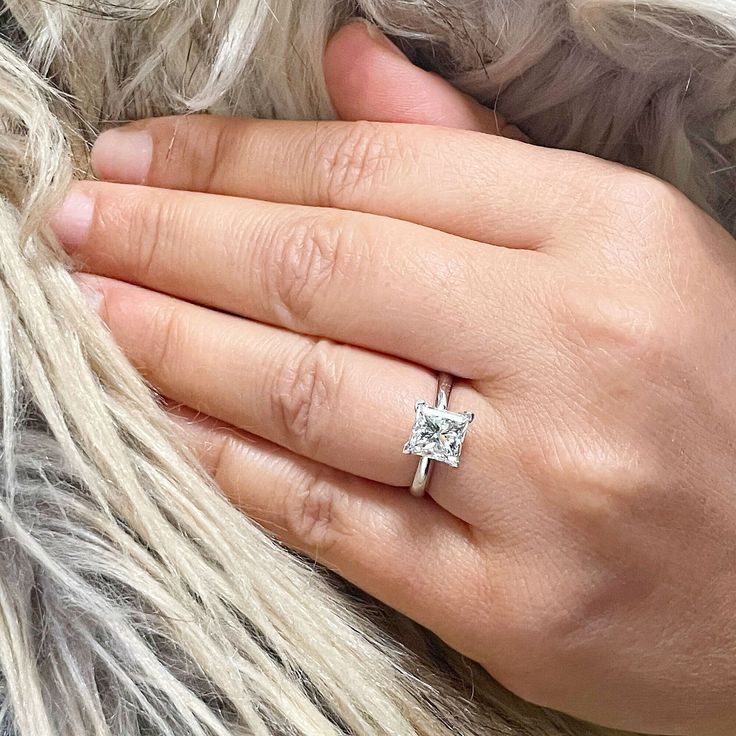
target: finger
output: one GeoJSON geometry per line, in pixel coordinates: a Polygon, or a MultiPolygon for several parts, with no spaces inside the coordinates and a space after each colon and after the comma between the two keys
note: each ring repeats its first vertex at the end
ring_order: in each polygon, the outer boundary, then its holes
{"type": "Polygon", "coordinates": [[[513,247],[532,248],[544,243],[551,233],[591,196],[584,155],[544,149],[496,136],[435,126],[368,122],[244,120],[206,116],[158,118],[102,134],[93,150],[93,166],[99,177],[120,182],[143,183],[151,186],[211,192],[286,203],[321,206],[368,212],[406,220],[475,240],[513,247]]]}
{"type": "MultiPolygon", "coordinates": [[[[353,347],[315,339],[210,310],[123,282],[88,276],[81,283],[99,294],[99,312],[126,355],[160,393],[244,430],[270,440],[301,455],[363,477],[391,485],[409,486],[416,467],[416,458],[401,452],[414,424],[414,402],[419,398],[434,399],[437,377],[426,369],[353,347]]],[[[479,411],[485,401],[469,386],[457,385],[455,393],[464,410],[479,411]]]]}
{"type": "MultiPolygon", "coordinates": [[[[402,453],[415,419],[415,400],[422,399],[433,405],[437,390],[436,375],[416,366],[347,346],[320,341],[215,312],[122,282],[79,274],[75,276],[130,360],[161,394],[302,455],[358,476],[394,486],[408,487],[417,467],[418,457],[402,453]]],[[[452,391],[450,411],[472,411],[476,416],[462,450],[463,464],[458,469],[442,464],[434,470],[429,493],[444,509],[478,528],[498,528],[509,511],[508,501],[522,503],[530,496],[518,440],[510,430],[505,402],[487,401],[468,384],[458,381],[452,391]]]]}
{"type": "Polygon", "coordinates": [[[426,71],[415,65],[374,24],[361,20],[345,24],[330,39],[324,55],[324,76],[333,105],[341,120],[368,120],[384,122],[430,124],[514,137],[521,136],[520,131],[507,125],[503,117],[454,87],[437,73],[426,71]]]}
{"type": "Polygon", "coordinates": [[[478,244],[406,222],[366,214],[115,184],[89,182],[77,186],[54,223],[57,233],[74,251],[82,268],[97,274],[137,283],[187,300],[296,331],[366,347],[473,380],[512,370],[525,338],[545,329],[543,313],[530,305],[522,284],[534,284],[532,293],[540,294],[548,279],[536,254],[486,246],[479,253],[478,244]]]}
{"type": "Polygon", "coordinates": [[[448,625],[480,579],[484,561],[470,527],[434,503],[429,497],[418,499],[405,492],[325,467],[183,407],[170,407],[170,415],[183,430],[186,440],[224,493],[236,506],[286,543],[335,571],[365,591],[437,632],[457,636],[448,625]]]}

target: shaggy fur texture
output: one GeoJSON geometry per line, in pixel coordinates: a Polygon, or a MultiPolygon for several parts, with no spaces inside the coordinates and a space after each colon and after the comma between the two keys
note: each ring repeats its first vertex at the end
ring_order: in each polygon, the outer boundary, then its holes
{"type": "Polygon", "coordinates": [[[69,275],[70,264],[43,224],[73,176],[85,176],[88,145],[105,125],[150,115],[199,111],[281,118],[332,118],[320,65],[328,34],[351,15],[363,14],[377,23],[417,61],[499,110],[540,144],[574,148],[644,168],[674,183],[735,232],[736,127],[736,0],[177,0],[8,0],[0,9],[0,389],[2,396],[0,478],[0,732],[4,736],[192,736],[524,734],[534,736],[601,734],[595,729],[523,703],[430,635],[283,547],[226,503],[183,446],[146,386],[83,303],[69,275]]]}

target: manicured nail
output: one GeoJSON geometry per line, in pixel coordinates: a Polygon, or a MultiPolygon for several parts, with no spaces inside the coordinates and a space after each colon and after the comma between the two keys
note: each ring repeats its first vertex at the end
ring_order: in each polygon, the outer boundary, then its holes
{"type": "Polygon", "coordinates": [[[83,244],[86,240],[92,221],[94,206],[92,199],[80,190],[73,188],[68,194],[62,205],[51,217],[51,227],[67,249],[73,249],[83,244]]]}
{"type": "Polygon", "coordinates": [[[97,139],[92,150],[91,161],[93,171],[99,178],[127,183],[140,184],[144,182],[150,168],[153,154],[153,141],[151,136],[148,132],[128,127],[106,130],[97,139]]]}
{"type": "Polygon", "coordinates": [[[378,26],[364,19],[355,22],[362,22],[365,26],[368,33],[374,40],[384,48],[394,54],[399,56],[404,59],[407,59],[406,55],[402,52],[400,48],[395,44],[380,30],[378,26]]]}
{"type": "Polygon", "coordinates": [[[98,278],[89,274],[77,273],[71,275],[77,284],[91,310],[99,314],[101,310],[104,297],[103,292],[100,286],[98,278]]]}

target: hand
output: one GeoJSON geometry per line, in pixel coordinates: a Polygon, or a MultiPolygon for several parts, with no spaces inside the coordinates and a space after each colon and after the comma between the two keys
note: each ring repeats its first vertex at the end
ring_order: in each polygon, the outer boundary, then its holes
{"type": "Polygon", "coordinates": [[[81,278],[117,341],[171,405],[222,490],[242,509],[277,535],[432,630],[525,699],[609,726],[649,732],[722,736],[736,728],[736,400],[736,335],[731,316],[736,299],[736,244],[728,234],[678,192],[653,177],[580,154],[545,149],[484,134],[476,109],[471,129],[371,122],[287,122],[199,117],[154,119],[102,136],[93,155],[96,171],[110,181],[78,183],[54,225],[90,276],[81,278]],[[475,412],[459,469],[436,466],[427,498],[407,493],[418,459],[400,452],[413,423],[415,399],[434,399],[437,370],[457,376],[449,408],[475,412]]]}

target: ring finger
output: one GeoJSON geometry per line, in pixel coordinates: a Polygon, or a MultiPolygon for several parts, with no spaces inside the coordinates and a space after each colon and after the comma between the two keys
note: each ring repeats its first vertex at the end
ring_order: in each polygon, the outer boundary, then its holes
{"type": "MultiPolygon", "coordinates": [[[[303,335],[215,311],[133,285],[107,278],[84,275],[80,277],[83,287],[99,295],[99,311],[121,348],[155,388],[168,398],[278,444],[301,455],[349,473],[389,485],[409,486],[418,459],[401,451],[412,429],[416,399],[435,400],[436,375],[431,371],[403,361],[347,345],[303,335]]],[[[449,476],[438,472],[432,484],[432,495],[446,508],[462,518],[477,511],[476,482],[489,462],[496,462],[495,477],[510,479],[516,475],[508,448],[503,449],[503,424],[496,410],[467,383],[459,382],[452,391],[452,407],[477,413],[463,453],[464,464],[449,476]]]]}

